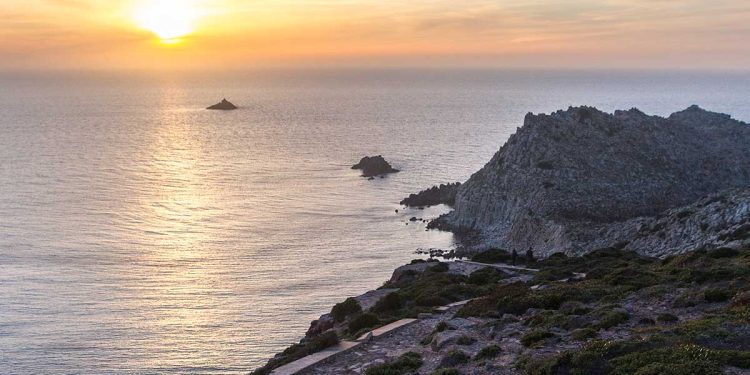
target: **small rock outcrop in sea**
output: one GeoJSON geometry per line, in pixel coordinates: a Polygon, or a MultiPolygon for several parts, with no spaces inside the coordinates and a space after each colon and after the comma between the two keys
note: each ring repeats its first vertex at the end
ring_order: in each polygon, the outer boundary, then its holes
{"type": "Polygon", "coordinates": [[[352,169],[357,169],[362,170],[362,177],[372,177],[392,173],[399,172],[399,170],[395,169],[380,155],[371,157],[366,156],[361,159],[360,162],[352,166],[352,169]]]}
{"type": "Polygon", "coordinates": [[[700,207],[689,206],[703,198],[729,189],[750,187],[750,126],[725,114],[709,112],[693,106],[666,118],[647,115],[636,109],[609,114],[590,107],[571,108],[548,115],[527,115],[524,124],[481,170],[460,186],[456,195],[455,210],[431,223],[431,227],[478,232],[484,246],[525,251],[531,247],[540,256],[561,252],[577,255],[603,247],[617,245],[646,254],[662,256],[692,250],[688,248],[702,245],[719,246],[730,237],[723,236],[726,231],[740,231],[747,223],[750,192],[734,189],[723,194],[724,200],[700,207]]]}
{"type": "Polygon", "coordinates": [[[233,110],[239,108],[230,102],[226,99],[222,99],[222,101],[214,105],[207,107],[207,109],[212,110],[233,110]]]}
{"type": "Polygon", "coordinates": [[[452,206],[454,204],[456,195],[461,184],[458,182],[455,183],[447,184],[441,184],[422,191],[416,194],[410,194],[410,196],[402,200],[400,204],[405,206],[414,207],[432,206],[433,205],[444,204],[452,206]]]}

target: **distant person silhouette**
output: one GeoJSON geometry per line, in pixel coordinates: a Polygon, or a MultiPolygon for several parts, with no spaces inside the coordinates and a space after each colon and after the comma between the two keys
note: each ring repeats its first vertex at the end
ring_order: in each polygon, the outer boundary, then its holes
{"type": "Polygon", "coordinates": [[[517,261],[518,254],[516,250],[514,249],[512,252],[512,265],[515,266],[517,261]]]}
{"type": "Polygon", "coordinates": [[[534,256],[533,252],[531,248],[529,248],[529,249],[526,253],[526,257],[529,262],[535,262],[534,256]]]}

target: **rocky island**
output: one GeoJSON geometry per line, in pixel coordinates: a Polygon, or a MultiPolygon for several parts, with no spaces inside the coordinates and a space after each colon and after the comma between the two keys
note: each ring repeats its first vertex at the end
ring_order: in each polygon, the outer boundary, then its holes
{"type": "Polygon", "coordinates": [[[214,105],[207,107],[208,110],[234,110],[238,108],[238,107],[224,98],[222,101],[214,105]]]}
{"type": "Polygon", "coordinates": [[[359,162],[351,167],[351,169],[355,169],[362,170],[362,177],[366,177],[371,178],[387,174],[399,172],[399,170],[392,167],[381,155],[373,156],[371,157],[365,155],[359,162]]]}
{"type": "Polygon", "coordinates": [[[476,234],[479,245],[471,247],[470,259],[447,262],[417,260],[396,270],[382,288],[342,302],[313,323],[304,338],[257,370],[254,374],[356,374],[375,375],[440,374],[556,374],[746,374],[750,372],[750,152],[750,126],[722,114],[709,112],[694,106],[665,118],[647,115],[635,109],[608,114],[589,107],[572,108],[547,115],[527,115],[524,124],[480,171],[463,184],[440,186],[410,197],[405,204],[446,203],[455,196],[454,210],[433,222],[431,227],[476,234]]]}

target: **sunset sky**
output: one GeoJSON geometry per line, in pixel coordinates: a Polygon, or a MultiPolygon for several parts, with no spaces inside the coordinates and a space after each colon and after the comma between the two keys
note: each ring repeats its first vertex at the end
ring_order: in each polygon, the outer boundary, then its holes
{"type": "Polygon", "coordinates": [[[9,69],[150,69],[237,69],[270,66],[443,66],[574,68],[654,68],[747,69],[750,65],[750,2],[743,0],[528,0],[506,1],[470,0],[455,1],[437,0],[398,1],[368,0],[309,0],[0,0],[0,68],[9,69]]]}

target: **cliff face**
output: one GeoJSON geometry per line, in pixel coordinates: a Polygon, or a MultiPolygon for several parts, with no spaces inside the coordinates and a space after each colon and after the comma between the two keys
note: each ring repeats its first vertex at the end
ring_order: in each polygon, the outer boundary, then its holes
{"type": "MultiPolygon", "coordinates": [[[[474,174],[458,191],[454,211],[439,220],[455,230],[473,230],[479,232],[486,245],[523,251],[531,247],[540,254],[562,251],[577,254],[622,241],[632,219],[655,216],[668,210],[690,204],[706,196],[726,189],[750,186],[750,125],[731,119],[728,115],[709,112],[694,106],[665,118],[647,115],[635,109],[608,114],[589,107],[572,108],[549,115],[527,115],[524,124],[479,172],[474,174]]],[[[633,242],[633,250],[646,253],[633,242]]],[[[738,199],[747,199],[747,194],[739,194],[738,199]]]]}

